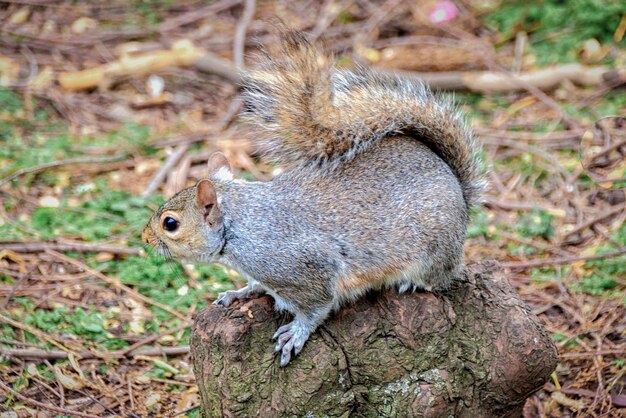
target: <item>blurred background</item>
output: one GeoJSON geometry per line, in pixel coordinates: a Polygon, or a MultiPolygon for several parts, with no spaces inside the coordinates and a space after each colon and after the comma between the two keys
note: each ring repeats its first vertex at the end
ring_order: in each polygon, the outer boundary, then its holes
{"type": "Polygon", "coordinates": [[[485,207],[474,211],[466,248],[467,263],[497,260],[529,306],[538,315],[560,349],[559,366],[548,383],[525,404],[526,417],[623,416],[626,406],[626,209],[626,118],[626,2],[617,0],[528,1],[470,0],[357,0],[293,1],[230,0],[94,1],[0,0],[0,417],[105,416],[198,416],[199,401],[188,355],[189,327],[194,314],[211,302],[218,292],[243,285],[236,273],[217,266],[183,265],[144,253],[139,234],[154,209],[169,196],[203,176],[206,157],[216,149],[225,152],[240,178],[269,180],[281,170],[260,160],[251,143],[255,131],[239,121],[238,70],[254,68],[260,43],[272,47],[278,20],[305,32],[335,54],[339,67],[360,64],[421,78],[456,101],[469,117],[490,172],[485,207]]]}

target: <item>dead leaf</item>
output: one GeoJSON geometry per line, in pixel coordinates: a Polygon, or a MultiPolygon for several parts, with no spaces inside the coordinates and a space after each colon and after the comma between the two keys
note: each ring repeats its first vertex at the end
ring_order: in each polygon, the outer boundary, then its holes
{"type": "Polygon", "coordinates": [[[104,262],[111,261],[114,257],[115,256],[111,253],[105,252],[101,252],[96,255],[95,260],[98,262],[104,262]]]}
{"type": "Polygon", "coordinates": [[[19,75],[20,67],[19,63],[13,59],[5,56],[0,56],[0,86],[6,87],[12,85],[17,79],[19,75]]]}
{"type": "Polygon", "coordinates": [[[95,29],[98,25],[97,21],[91,18],[87,17],[82,17],[75,20],[71,25],[71,31],[76,34],[80,34],[86,31],[91,29],[95,29]]]}
{"type": "Polygon", "coordinates": [[[158,403],[161,399],[161,395],[157,393],[152,393],[154,394],[149,395],[146,400],[145,402],[145,406],[149,409],[154,409],[158,403]]]}
{"type": "Polygon", "coordinates": [[[8,19],[8,23],[14,25],[19,25],[25,23],[28,19],[30,17],[31,11],[30,7],[27,6],[20,9],[16,12],[12,14],[10,18],[8,19]]]}
{"type": "Polygon", "coordinates": [[[54,366],[53,368],[56,379],[60,382],[63,387],[70,390],[77,390],[82,388],[85,386],[83,382],[69,375],[64,374],[61,370],[59,366],[54,366]]]}
{"type": "Polygon", "coordinates": [[[198,393],[197,388],[192,388],[183,392],[179,401],[175,409],[176,412],[180,412],[185,410],[195,405],[199,405],[200,400],[198,393]]]}
{"type": "Polygon", "coordinates": [[[605,57],[609,51],[608,47],[603,47],[597,39],[593,38],[584,42],[580,52],[583,63],[592,64],[597,63],[605,57]]]}
{"type": "Polygon", "coordinates": [[[31,88],[37,91],[41,91],[46,89],[53,84],[54,80],[54,73],[51,66],[45,66],[39,73],[30,83],[31,88]]]}
{"type": "Polygon", "coordinates": [[[48,208],[57,208],[60,206],[60,202],[58,198],[51,196],[47,195],[49,196],[42,196],[39,200],[39,204],[41,207],[48,208]]]}
{"type": "Polygon", "coordinates": [[[576,411],[582,410],[585,406],[583,402],[579,400],[575,400],[568,397],[560,391],[556,391],[551,394],[551,398],[560,404],[565,406],[576,411]]]}
{"type": "Polygon", "coordinates": [[[20,255],[13,251],[9,250],[1,250],[0,253],[0,260],[6,258],[11,260],[17,264],[18,264],[19,272],[21,273],[25,273],[26,271],[26,264],[24,260],[20,255]]]}

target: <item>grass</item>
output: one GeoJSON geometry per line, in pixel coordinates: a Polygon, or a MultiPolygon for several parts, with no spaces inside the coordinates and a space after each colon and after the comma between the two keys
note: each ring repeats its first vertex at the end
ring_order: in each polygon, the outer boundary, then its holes
{"type": "MultiPolygon", "coordinates": [[[[125,246],[140,246],[140,231],[164,196],[140,197],[133,183],[144,187],[150,175],[131,170],[123,172],[124,182],[116,181],[110,172],[91,172],[82,166],[62,166],[47,171],[21,176],[0,192],[0,235],[4,240],[65,239],[125,246]]],[[[124,349],[147,335],[159,334],[182,324],[182,320],[154,306],[137,301],[91,276],[39,297],[12,295],[4,315],[68,343],[100,352],[124,349]]],[[[35,99],[26,105],[20,95],[0,87],[0,179],[20,169],[69,158],[97,155],[127,155],[140,161],[162,162],[163,152],[148,145],[155,133],[147,126],[129,122],[106,134],[75,135],[48,104],[35,99]]],[[[468,251],[484,251],[477,257],[522,260],[559,256],[543,250],[554,245],[565,224],[563,217],[539,208],[558,203],[563,195],[553,195],[555,170],[531,151],[541,146],[531,144],[528,152],[497,155],[491,167],[507,180],[520,175],[518,186],[529,193],[511,194],[544,203],[533,210],[506,211],[474,209],[468,229],[468,251]]],[[[500,46],[512,40],[520,30],[529,33],[528,47],[539,65],[580,61],[579,52],[585,41],[594,38],[606,47],[623,48],[626,41],[613,39],[626,11],[626,3],[607,0],[545,0],[532,2],[514,1],[490,2],[499,6],[490,10],[486,21],[501,33],[500,46]]],[[[115,256],[93,253],[67,254],[157,302],[174,308],[188,317],[207,305],[221,291],[234,287],[231,273],[219,266],[195,265],[187,267],[148,252],[146,256],[115,256]]],[[[538,268],[513,278],[522,277],[520,291],[526,295],[556,288],[555,299],[569,295],[591,306],[607,302],[626,305],[621,277],[626,276],[626,256],[538,268]]],[[[539,101],[509,114],[510,106],[526,93],[498,94],[458,93],[454,96],[477,125],[514,132],[544,133],[565,128],[559,118],[543,117],[544,105],[539,101]],[[503,125],[492,126],[494,119],[503,121],[503,125]]],[[[587,127],[600,117],[624,113],[626,95],[616,89],[598,98],[590,105],[579,108],[580,101],[567,95],[551,95],[566,113],[587,127]]],[[[139,378],[171,379],[173,369],[189,371],[184,361],[172,360],[125,363],[115,360],[100,361],[89,371],[101,378],[132,368],[139,378]]],[[[13,384],[16,389],[27,390],[38,379],[55,387],[55,368],[62,368],[67,374],[76,373],[70,361],[54,361],[54,369],[44,364],[19,366],[0,359],[0,369],[22,368],[13,384]]],[[[134,12],[123,15],[124,30],[151,28],[163,21],[174,2],[133,0],[134,12]]],[[[577,320],[551,307],[546,318],[554,340],[565,348],[580,346],[576,339],[589,342],[589,337],[573,325],[577,320]]],[[[28,332],[0,323],[1,339],[26,342],[48,350],[56,347],[28,332]]],[[[603,245],[590,245],[582,255],[593,255],[614,251],[626,245],[626,226],[620,226],[603,245]]],[[[578,165],[578,149],[548,151],[566,172],[572,173],[578,165]]],[[[159,339],[160,346],[188,345],[189,329],[159,339]]],[[[0,272],[0,283],[6,288],[20,285],[19,279],[0,272]]],[[[576,180],[585,192],[597,186],[583,173],[576,180]]],[[[166,389],[177,399],[186,387],[169,382],[166,389]]],[[[340,23],[351,23],[359,17],[345,10],[337,17],[340,23]]],[[[557,373],[563,375],[576,368],[576,363],[561,362],[557,373]]],[[[46,268],[64,269],[70,266],[41,259],[46,268]]],[[[33,273],[76,274],[72,271],[45,270],[33,273]]],[[[624,369],[624,359],[616,359],[611,367],[624,369]]],[[[617,65],[613,58],[604,58],[600,64],[617,65]]],[[[185,415],[192,418],[200,413],[196,408],[185,415]]],[[[114,28],[115,22],[103,22],[103,28],[114,28]]],[[[205,144],[195,144],[191,149],[195,152],[205,144]]],[[[17,405],[10,396],[5,405],[17,405]]],[[[571,94],[585,95],[582,88],[571,94]]],[[[30,258],[23,263],[35,266],[30,258]]],[[[246,171],[240,177],[252,178],[246,171]]],[[[573,377],[569,382],[580,383],[573,377]]]]}
{"type": "Polygon", "coordinates": [[[578,53],[586,40],[595,39],[603,45],[613,45],[624,47],[626,40],[615,41],[614,36],[626,11],[626,3],[619,0],[553,0],[531,1],[512,0],[503,2],[486,17],[486,22],[494,27],[501,35],[501,43],[507,42],[514,38],[518,32],[526,32],[530,34],[530,50],[537,58],[538,65],[543,65],[579,61],[578,53]]]}
{"type": "MultiPolygon", "coordinates": [[[[0,234],[5,240],[54,239],[62,238],[90,242],[111,242],[117,245],[142,246],[139,237],[142,229],[153,212],[165,199],[159,195],[144,198],[112,186],[108,174],[92,176],[82,175],[79,167],[68,166],[40,173],[34,173],[14,180],[12,185],[18,189],[29,189],[34,197],[25,203],[21,195],[3,194],[1,205],[11,215],[10,219],[0,218],[0,234]],[[53,197],[43,202],[42,197],[53,197]]],[[[101,351],[117,350],[131,344],[121,336],[156,333],[181,324],[181,320],[156,307],[138,305],[125,298],[120,301],[98,282],[93,282],[94,294],[88,306],[67,306],[53,303],[42,308],[34,298],[16,296],[6,315],[45,332],[57,335],[65,335],[86,343],[88,347],[101,351]],[[122,310],[131,311],[131,319],[123,318],[122,310]]],[[[94,149],[147,156],[154,155],[154,150],[145,144],[150,134],[148,127],[127,123],[116,131],[96,137],[74,137],[44,109],[37,110],[44,117],[28,122],[23,115],[23,104],[17,94],[0,89],[0,106],[2,113],[0,160],[0,178],[20,169],[56,160],[82,155],[90,155],[94,149]]],[[[173,307],[181,313],[190,315],[208,304],[219,292],[233,287],[232,280],[221,267],[203,265],[182,267],[179,263],[148,252],[146,256],[130,256],[101,260],[99,253],[67,254],[82,260],[91,267],[119,280],[155,301],[173,307]]],[[[84,284],[77,289],[64,289],[63,297],[71,299],[84,291],[84,284]]],[[[3,338],[16,338],[13,328],[0,325],[3,338]]],[[[11,285],[17,280],[0,272],[0,283],[11,285]]],[[[26,342],[41,344],[38,338],[26,332],[26,342]]],[[[178,340],[185,345],[187,333],[178,340]]],[[[47,348],[54,348],[49,344],[43,344],[47,348]]]]}

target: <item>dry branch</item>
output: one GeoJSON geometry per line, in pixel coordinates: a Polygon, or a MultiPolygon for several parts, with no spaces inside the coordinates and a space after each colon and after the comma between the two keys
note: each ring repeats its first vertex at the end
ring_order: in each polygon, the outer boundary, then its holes
{"type": "Polygon", "coordinates": [[[50,168],[73,164],[92,164],[114,162],[123,160],[127,158],[127,155],[122,155],[118,156],[92,157],[80,157],[54,161],[36,166],[21,169],[10,175],[1,179],[0,180],[0,186],[15,179],[21,175],[43,171],[50,168]]]}
{"type": "Polygon", "coordinates": [[[117,247],[113,246],[84,243],[66,243],[44,242],[6,242],[0,241],[0,251],[5,250],[9,250],[17,252],[24,252],[28,253],[35,252],[43,252],[49,249],[62,252],[72,251],[81,252],[104,252],[113,254],[132,255],[144,255],[143,249],[139,248],[117,247]]]}
{"type": "MultiPolygon", "coordinates": [[[[518,74],[493,71],[424,73],[408,71],[376,69],[380,74],[398,74],[404,77],[420,80],[434,89],[451,90],[467,90],[479,92],[506,92],[530,89],[549,90],[566,81],[584,85],[619,84],[626,83],[626,70],[622,69],[615,70],[604,67],[589,67],[578,64],[568,64],[543,68],[518,74]]],[[[146,52],[132,56],[125,56],[109,64],[77,72],[61,73],[59,79],[61,86],[68,90],[76,90],[92,88],[118,77],[143,74],[155,72],[167,67],[178,66],[192,66],[199,71],[219,76],[235,84],[239,84],[240,78],[239,68],[243,68],[243,46],[239,38],[235,49],[238,65],[195,47],[189,40],[181,40],[174,44],[171,50],[146,52]]],[[[247,2],[244,19],[254,12],[254,5],[247,2]]],[[[239,31],[245,31],[246,20],[242,19],[239,31]]]]}
{"type": "MultiPolygon", "coordinates": [[[[616,70],[603,67],[588,67],[577,64],[569,64],[544,68],[515,75],[502,72],[485,71],[467,72],[434,72],[434,73],[376,69],[374,71],[384,74],[397,74],[410,79],[416,79],[425,83],[433,89],[450,90],[467,90],[479,92],[504,92],[526,90],[529,85],[541,90],[549,90],[554,88],[564,81],[585,85],[599,85],[609,83],[613,84],[626,83],[626,70],[616,70]]],[[[236,84],[240,81],[236,67],[231,63],[212,54],[207,54],[195,62],[194,66],[199,70],[220,76],[236,84]]]]}
{"type": "Polygon", "coordinates": [[[154,193],[164,180],[168,174],[185,154],[189,148],[189,144],[180,144],[176,149],[166,160],[162,167],[155,174],[143,192],[141,196],[148,196],[154,193]]]}
{"type": "Polygon", "coordinates": [[[569,64],[544,68],[515,75],[502,72],[484,71],[466,72],[419,73],[404,71],[393,71],[407,77],[420,79],[433,88],[447,90],[467,90],[479,92],[506,92],[524,90],[530,85],[541,90],[549,90],[554,88],[564,81],[568,81],[581,85],[599,85],[618,80],[626,84],[626,70],[616,70],[603,67],[588,67],[578,64],[569,64]]]}
{"type": "Polygon", "coordinates": [[[45,341],[57,347],[68,351],[62,351],[67,355],[68,352],[74,352],[73,347],[67,347],[71,344],[67,342],[63,343],[56,340],[48,334],[42,331],[27,324],[22,323],[6,316],[0,313],[0,322],[5,323],[11,326],[22,330],[32,334],[40,339],[40,340],[45,341]]]}
{"type": "Polygon", "coordinates": [[[34,406],[59,413],[62,415],[74,416],[88,418],[99,418],[98,416],[77,411],[64,408],[40,402],[22,395],[0,381],[0,388],[7,392],[7,395],[11,394],[21,401],[34,406]]]}
{"type": "Polygon", "coordinates": [[[183,39],[175,42],[170,50],[153,51],[131,55],[124,55],[117,60],[97,67],[75,72],[64,72],[59,75],[59,83],[64,90],[72,91],[93,88],[108,83],[120,77],[136,75],[150,74],[169,67],[186,66],[191,64],[204,55],[191,41],[183,39]]]}
{"type": "Polygon", "coordinates": [[[240,80],[239,72],[233,64],[229,61],[219,57],[217,55],[210,53],[205,53],[203,56],[194,61],[193,66],[196,69],[201,72],[216,75],[225,79],[234,84],[239,84],[240,80]]]}
{"type": "Polygon", "coordinates": [[[241,19],[237,26],[233,48],[233,54],[235,62],[235,67],[242,70],[245,68],[244,55],[245,41],[247,29],[253,17],[256,6],[256,0],[244,0],[244,10],[241,19]]]}
{"type": "Polygon", "coordinates": [[[546,259],[516,262],[507,262],[501,263],[501,267],[508,268],[515,270],[520,270],[537,267],[570,264],[581,261],[585,261],[617,257],[626,254],[626,249],[613,251],[589,256],[578,256],[558,258],[550,258],[546,259]]]}
{"type": "MultiPolygon", "coordinates": [[[[102,359],[131,358],[138,356],[184,355],[190,352],[189,346],[180,346],[176,347],[161,347],[137,350],[126,353],[122,351],[106,353],[96,353],[88,351],[82,351],[74,354],[81,359],[94,359],[98,358],[102,359]]],[[[69,354],[63,351],[57,350],[21,349],[11,349],[0,347],[0,356],[5,356],[9,358],[36,359],[46,359],[50,360],[57,359],[65,359],[69,358],[69,354]]]]}
{"type": "Polygon", "coordinates": [[[53,250],[47,249],[46,252],[47,253],[59,260],[73,265],[84,271],[89,273],[112,286],[113,288],[122,290],[135,299],[151,305],[161,309],[180,319],[187,320],[185,316],[177,311],[167,306],[153,300],[141,294],[129,287],[123,284],[117,279],[111,278],[79,261],[73,258],[64,255],[53,250]]]}

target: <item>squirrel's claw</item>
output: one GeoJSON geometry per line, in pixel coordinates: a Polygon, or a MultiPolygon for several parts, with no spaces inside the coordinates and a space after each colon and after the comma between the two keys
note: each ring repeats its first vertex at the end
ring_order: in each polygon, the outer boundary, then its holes
{"type": "Polygon", "coordinates": [[[298,354],[302,349],[310,334],[308,328],[296,320],[288,324],[280,327],[273,336],[272,338],[278,340],[275,347],[275,352],[281,351],[280,367],[285,367],[290,362],[292,351],[294,352],[294,356],[298,354]]]}
{"type": "Polygon", "coordinates": [[[223,305],[221,306],[227,307],[232,304],[235,300],[239,299],[238,295],[238,291],[227,291],[218,294],[218,298],[213,302],[213,304],[218,305],[223,305]]]}
{"type": "Polygon", "coordinates": [[[216,305],[221,305],[227,307],[233,303],[234,301],[247,299],[256,297],[260,295],[260,292],[255,288],[249,285],[237,290],[231,290],[224,292],[218,294],[218,298],[212,303],[216,305]]]}
{"type": "MultiPolygon", "coordinates": [[[[290,323],[285,325],[278,328],[277,331],[273,334],[272,339],[277,339],[277,338],[291,329],[293,322],[290,323]]],[[[279,349],[275,350],[278,351],[278,350],[279,349]]]]}

